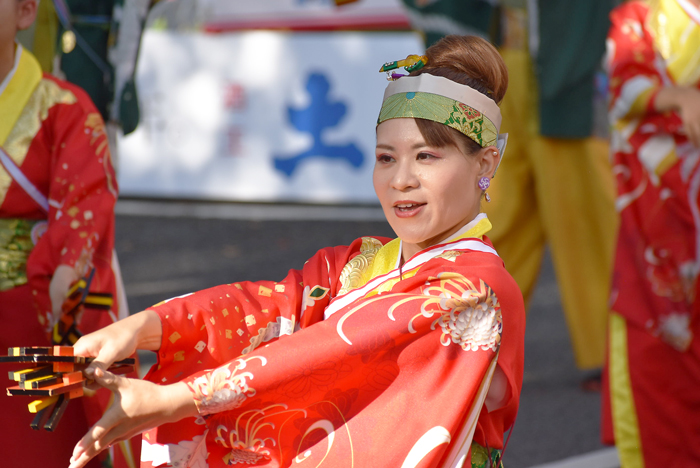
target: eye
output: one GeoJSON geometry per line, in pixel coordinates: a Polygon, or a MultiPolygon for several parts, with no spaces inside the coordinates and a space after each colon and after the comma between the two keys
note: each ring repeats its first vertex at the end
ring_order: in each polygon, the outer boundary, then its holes
{"type": "Polygon", "coordinates": [[[376,158],[377,162],[382,163],[389,163],[394,161],[394,158],[391,156],[387,154],[380,154],[376,156],[376,158]]]}
{"type": "Polygon", "coordinates": [[[426,161],[434,159],[438,159],[439,158],[435,155],[430,153],[424,152],[422,152],[417,154],[416,159],[426,161]]]}

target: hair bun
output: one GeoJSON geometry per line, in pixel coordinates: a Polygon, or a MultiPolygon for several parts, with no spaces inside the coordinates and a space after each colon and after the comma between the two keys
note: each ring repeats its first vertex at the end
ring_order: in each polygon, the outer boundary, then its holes
{"type": "Polygon", "coordinates": [[[470,36],[448,35],[427,49],[425,54],[428,58],[428,65],[412,73],[413,76],[428,73],[438,76],[442,76],[458,83],[469,86],[488,96],[497,103],[501,102],[506,92],[508,84],[508,73],[504,62],[497,50],[487,41],[477,36],[470,36]]]}

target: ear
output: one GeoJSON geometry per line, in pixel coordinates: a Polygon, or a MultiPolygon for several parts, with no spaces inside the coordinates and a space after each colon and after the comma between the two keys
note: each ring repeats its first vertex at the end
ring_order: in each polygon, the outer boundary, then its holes
{"type": "Polygon", "coordinates": [[[476,156],[480,167],[479,173],[479,177],[484,177],[484,176],[492,179],[500,161],[500,154],[496,146],[490,146],[480,149],[476,156]]]}
{"type": "Polygon", "coordinates": [[[37,12],[38,2],[37,0],[20,0],[18,5],[17,18],[17,30],[23,30],[29,28],[35,20],[37,12]]]}

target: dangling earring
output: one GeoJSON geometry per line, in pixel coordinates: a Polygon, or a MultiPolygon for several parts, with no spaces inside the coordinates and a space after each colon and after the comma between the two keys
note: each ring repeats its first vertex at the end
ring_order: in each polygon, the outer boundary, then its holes
{"type": "Polygon", "coordinates": [[[478,184],[479,188],[484,192],[484,195],[487,203],[491,201],[489,194],[485,192],[489,188],[490,184],[490,180],[488,177],[484,176],[485,177],[480,178],[478,184]]]}

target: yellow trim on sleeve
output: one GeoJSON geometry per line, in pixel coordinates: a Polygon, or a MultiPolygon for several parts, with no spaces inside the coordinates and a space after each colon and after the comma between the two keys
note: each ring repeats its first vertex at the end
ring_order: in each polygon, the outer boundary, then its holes
{"type": "Polygon", "coordinates": [[[609,354],[609,368],[612,416],[615,441],[622,468],[644,468],[644,462],[641,449],[641,441],[630,379],[627,349],[627,335],[626,320],[620,315],[612,312],[609,319],[609,337],[610,341],[609,354]]]}

